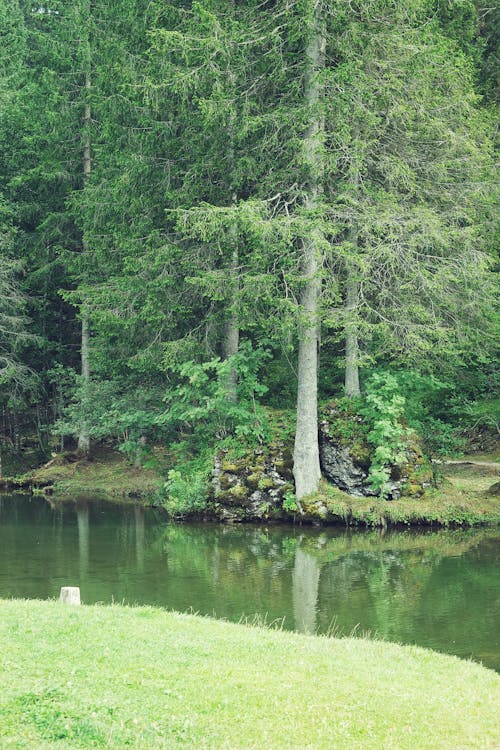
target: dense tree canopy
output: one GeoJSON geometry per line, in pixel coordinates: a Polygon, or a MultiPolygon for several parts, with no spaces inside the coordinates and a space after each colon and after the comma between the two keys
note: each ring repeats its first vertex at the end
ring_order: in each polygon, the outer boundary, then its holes
{"type": "MultiPolygon", "coordinates": [[[[53,431],[76,438],[82,451],[90,450],[90,439],[110,438],[136,448],[148,439],[172,442],[199,428],[199,414],[210,426],[204,447],[252,423],[262,439],[255,401],[297,413],[294,470],[298,498],[316,489],[319,479],[317,401],[337,394],[358,397],[373,370],[393,370],[402,389],[408,367],[428,381],[440,377],[457,402],[493,396],[494,158],[497,12],[478,1],[393,0],[174,0],[170,2],[55,0],[39,5],[18,0],[0,0],[0,396],[30,433],[34,411],[45,442],[53,431]],[[16,404],[5,385],[16,382],[16,404]],[[222,425],[211,413],[231,415],[222,425]]],[[[195,458],[202,448],[190,446],[189,455],[195,458]]]]}

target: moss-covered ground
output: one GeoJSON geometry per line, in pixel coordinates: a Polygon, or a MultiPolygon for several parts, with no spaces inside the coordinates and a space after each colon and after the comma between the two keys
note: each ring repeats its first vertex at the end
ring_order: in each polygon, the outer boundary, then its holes
{"type": "Polygon", "coordinates": [[[497,748],[500,735],[500,676],[478,665],[418,648],[360,639],[332,639],[231,624],[157,609],[89,606],[73,607],[53,602],[0,600],[0,747],[28,750],[76,750],[80,748],[134,748],[142,750],[166,748],[263,749],[393,750],[497,748]]]}
{"type": "Polygon", "coordinates": [[[61,454],[51,461],[17,478],[20,487],[50,488],[50,492],[56,496],[91,496],[128,497],[149,499],[157,492],[162,480],[161,474],[162,456],[152,457],[152,467],[136,467],[120,452],[100,446],[93,451],[91,459],[78,458],[73,454],[61,454]]]}

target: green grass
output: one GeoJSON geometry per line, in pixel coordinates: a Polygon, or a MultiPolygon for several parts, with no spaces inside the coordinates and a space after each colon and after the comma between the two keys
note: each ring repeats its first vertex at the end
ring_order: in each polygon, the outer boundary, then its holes
{"type": "Polygon", "coordinates": [[[93,748],[191,748],[300,749],[393,750],[497,748],[500,735],[500,676],[478,665],[418,648],[359,639],[328,639],[231,624],[149,608],[97,607],[68,607],[55,602],[0,601],[0,747],[33,750],[93,748]]]}
{"type": "Polygon", "coordinates": [[[384,501],[377,498],[364,498],[352,497],[331,486],[322,483],[319,494],[303,499],[303,506],[308,519],[320,518],[324,523],[344,523],[351,526],[383,527],[392,525],[457,526],[500,525],[500,500],[487,494],[471,494],[459,490],[450,482],[437,490],[431,491],[423,498],[414,499],[408,498],[392,501],[384,501]]]}
{"type": "Polygon", "coordinates": [[[53,493],[59,496],[95,495],[112,497],[127,496],[150,498],[157,491],[161,481],[161,473],[156,470],[133,466],[124,455],[114,450],[100,447],[96,448],[90,461],[84,460],[61,464],[56,462],[51,465],[39,467],[28,475],[34,483],[42,485],[51,484],[53,493]]]}

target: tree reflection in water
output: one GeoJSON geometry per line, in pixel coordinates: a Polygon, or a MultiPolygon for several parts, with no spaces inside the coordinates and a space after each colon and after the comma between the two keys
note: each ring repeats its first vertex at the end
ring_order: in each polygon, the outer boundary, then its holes
{"type": "Polygon", "coordinates": [[[266,527],[209,524],[181,525],[167,523],[159,513],[142,507],[81,500],[63,505],[25,496],[2,496],[0,504],[0,597],[57,598],[61,585],[80,585],[84,603],[117,601],[132,604],[151,604],[181,611],[193,611],[237,621],[256,617],[307,633],[327,633],[335,622],[335,632],[347,635],[354,629],[391,640],[414,643],[463,656],[472,656],[500,670],[500,531],[495,529],[381,532],[270,526],[266,527]]]}

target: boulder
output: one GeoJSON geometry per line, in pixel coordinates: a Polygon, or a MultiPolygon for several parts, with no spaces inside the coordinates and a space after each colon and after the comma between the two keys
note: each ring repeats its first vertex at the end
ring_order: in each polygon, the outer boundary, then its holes
{"type": "MultiPolygon", "coordinates": [[[[373,496],[377,493],[371,488],[368,478],[373,447],[367,441],[368,428],[362,419],[348,403],[332,401],[322,408],[320,415],[319,439],[320,445],[320,461],[322,473],[329,482],[352,496],[373,496]]],[[[425,459],[419,442],[415,434],[408,430],[405,439],[407,445],[404,463],[392,466],[390,477],[387,484],[387,499],[392,500],[405,496],[420,497],[432,483],[432,469],[430,463],[425,459]]]]}
{"type": "Polygon", "coordinates": [[[338,445],[326,435],[321,434],[320,445],[320,461],[322,473],[327,480],[344,491],[353,496],[363,496],[368,494],[366,483],[368,472],[360,466],[356,465],[347,446],[338,445]]]}
{"type": "Polygon", "coordinates": [[[234,521],[284,520],[291,515],[283,507],[283,498],[287,491],[293,491],[293,480],[291,470],[292,463],[290,451],[282,442],[270,446],[249,451],[243,458],[231,459],[222,450],[215,458],[212,473],[212,512],[219,520],[234,521]]]}

